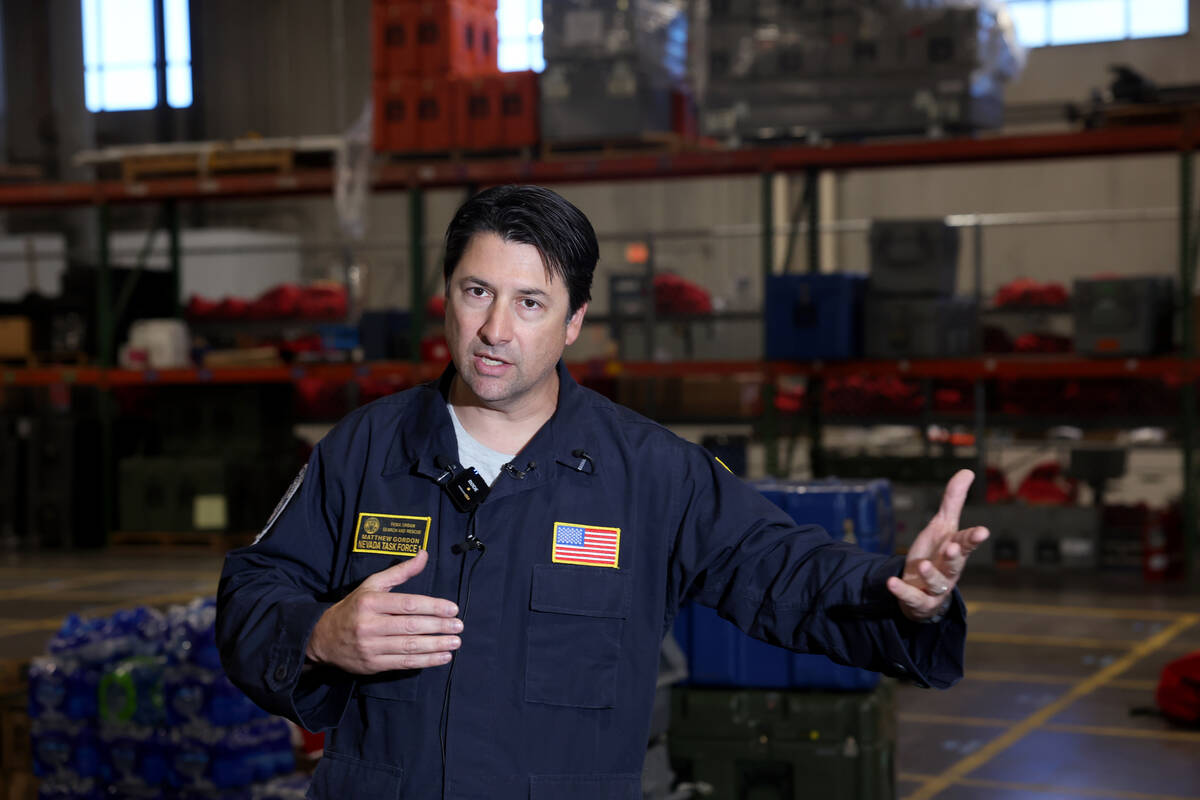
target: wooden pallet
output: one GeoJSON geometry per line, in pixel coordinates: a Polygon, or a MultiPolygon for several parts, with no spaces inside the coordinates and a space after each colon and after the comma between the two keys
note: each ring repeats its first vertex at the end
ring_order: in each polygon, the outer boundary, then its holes
{"type": "Polygon", "coordinates": [[[646,132],[634,137],[609,140],[583,140],[548,142],[543,142],[540,149],[542,160],[548,161],[578,158],[618,158],[631,156],[664,153],[677,153],[694,147],[694,142],[679,134],[672,132],[646,132]]]}
{"type": "Polygon", "coordinates": [[[1197,125],[1200,121],[1200,104],[1156,103],[1139,103],[1096,109],[1091,120],[1092,127],[1125,127],[1149,125],[1180,125],[1184,124],[1197,125]]]}
{"type": "Polygon", "coordinates": [[[2,658],[0,662],[0,696],[23,692],[28,689],[28,677],[30,665],[30,658],[2,658]]]}
{"type": "Polygon", "coordinates": [[[109,537],[109,547],[147,552],[155,550],[177,551],[202,550],[222,553],[252,543],[256,533],[238,532],[193,531],[189,532],[146,532],[124,531],[111,533],[109,537]]]}
{"type": "Polygon", "coordinates": [[[497,148],[482,150],[473,150],[458,148],[439,150],[415,151],[384,151],[379,154],[385,162],[400,164],[409,164],[434,161],[462,162],[506,159],[517,160],[532,160],[536,154],[536,148],[529,146],[523,147],[497,148]]]}
{"type": "Polygon", "coordinates": [[[288,173],[292,171],[295,161],[295,152],[289,148],[255,150],[204,150],[194,153],[182,153],[130,155],[121,159],[121,174],[124,182],[136,182],[153,178],[185,175],[202,177],[219,174],[254,172],[288,173]]]}

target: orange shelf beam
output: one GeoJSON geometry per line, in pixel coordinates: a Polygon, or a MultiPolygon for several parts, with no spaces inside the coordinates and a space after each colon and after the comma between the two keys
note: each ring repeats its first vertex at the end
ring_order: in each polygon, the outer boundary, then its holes
{"type": "MultiPolygon", "coordinates": [[[[892,375],[903,378],[958,379],[1139,379],[1183,381],[1200,379],[1200,365],[1177,357],[1100,359],[1093,357],[1024,357],[983,357],[942,360],[856,361],[821,363],[738,361],[620,362],[604,360],[569,363],[568,368],[577,379],[626,377],[651,378],[740,375],[765,380],[789,375],[837,377],[856,375],[892,375]]],[[[237,383],[285,383],[311,377],[338,382],[368,377],[395,378],[413,384],[436,379],[444,367],[437,363],[372,362],[359,364],[311,364],[294,366],[151,370],[105,370],[93,367],[0,368],[0,386],[94,385],[103,387],[237,383]]]]}
{"type": "MultiPolygon", "coordinates": [[[[876,142],[748,148],[733,150],[689,150],[617,157],[566,157],[554,160],[464,158],[456,160],[394,162],[378,165],[372,183],[380,191],[471,185],[675,178],[799,171],[810,169],[854,169],[948,163],[970,163],[1174,152],[1197,147],[1197,133],[1181,126],[1149,126],[1029,135],[983,135],[974,138],[914,139],[876,142]]],[[[283,174],[229,174],[161,179],[127,183],[119,181],[33,183],[0,185],[0,207],[62,206],[153,202],[168,199],[202,200],[332,193],[333,171],[326,169],[305,169],[283,174]]]]}

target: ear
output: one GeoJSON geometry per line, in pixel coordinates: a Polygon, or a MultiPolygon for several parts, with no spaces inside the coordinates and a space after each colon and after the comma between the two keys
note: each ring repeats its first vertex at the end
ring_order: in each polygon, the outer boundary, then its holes
{"type": "Polygon", "coordinates": [[[578,337],[581,330],[583,321],[589,304],[585,302],[568,320],[567,324],[565,344],[569,346],[574,343],[578,337]]]}

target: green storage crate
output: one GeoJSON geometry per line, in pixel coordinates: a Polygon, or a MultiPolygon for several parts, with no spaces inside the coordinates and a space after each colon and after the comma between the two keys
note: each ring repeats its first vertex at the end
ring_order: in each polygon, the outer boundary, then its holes
{"type": "MultiPolygon", "coordinates": [[[[121,460],[119,467],[119,525],[123,531],[150,532],[176,532],[196,530],[196,496],[228,498],[230,491],[230,472],[223,459],[208,457],[189,458],[179,457],[132,457],[121,460]]],[[[204,526],[217,530],[228,528],[227,524],[204,526]]]]}
{"type": "Polygon", "coordinates": [[[676,688],[673,693],[671,726],[668,738],[673,768],[680,780],[707,784],[713,788],[712,796],[734,800],[796,800],[828,797],[843,800],[892,800],[895,796],[895,750],[896,734],[894,688],[885,680],[872,692],[830,693],[806,691],[734,690],[699,688],[676,688]]]}
{"type": "Polygon", "coordinates": [[[157,403],[156,420],[164,453],[189,456],[206,455],[257,454],[280,452],[290,444],[293,419],[293,400],[290,386],[234,386],[187,387],[186,391],[171,391],[176,387],[165,387],[160,391],[171,392],[157,403]]]}

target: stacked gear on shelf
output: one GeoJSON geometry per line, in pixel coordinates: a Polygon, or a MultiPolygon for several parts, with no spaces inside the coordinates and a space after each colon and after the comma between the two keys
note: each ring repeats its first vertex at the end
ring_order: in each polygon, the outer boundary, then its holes
{"type": "Polygon", "coordinates": [[[899,0],[853,3],[829,1],[797,3],[711,3],[704,38],[707,42],[701,127],[705,135],[747,141],[913,134],[948,130],[969,131],[1002,126],[1004,85],[1019,74],[1024,52],[992,2],[965,4],[942,0],[927,0],[919,5],[899,0]]]}
{"type": "Polygon", "coordinates": [[[546,67],[540,81],[540,120],[543,142],[552,147],[574,143],[635,142],[641,140],[653,144],[654,138],[687,133],[684,91],[689,45],[687,9],[680,0],[576,0],[569,3],[543,3],[544,29],[543,44],[546,67]]]}
{"type": "Polygon", "coordinates": [[[288,798],[287,783],[269,783],[296,770],[289,723],[262,711],[229,682],[220,665],[214,635],[215,602],[200,598],[186,606],[176,606],[163,613],[142,607],[91,620],[70,615],[48,645],[47,654],[34,659],[30,669],[29,695],[34,773],[42,780],[40,798],[90,800],[113,796],[135,799],[162,797],[164,792],[180,797],[246,796],[288,798]]]}
{"type": "Polygon", "coordinates": [[[869,358],[887,359],[908,358],[950,358],[974,355],[978,350],[978,303],[974,298],[956,295],[959,254],[959,231],[942,220],[874,220],[870,230],[870,271],[863,313],[864,354],[869,358]]]}
{"type": "MultiPolygon", "coordinates": [[[[766,688],[799,688],[849,690],[868,690],[878,685],[879,673],[835,663],[824,655],[794,653],[752,638],[719,617],[714,610],[694,603],[680,608],[673,634],[688,657],[689,684],[697,686],[732,686],[766,688]]],[[[894,551],[894,524],[890,486],[887,480],[851,480],[829,479],[810,482],[766,480],[752,484],[764,495],[800,524],[819,524],[835,539],[856,545],[870,552],[891,555],[894,551]]]]}

